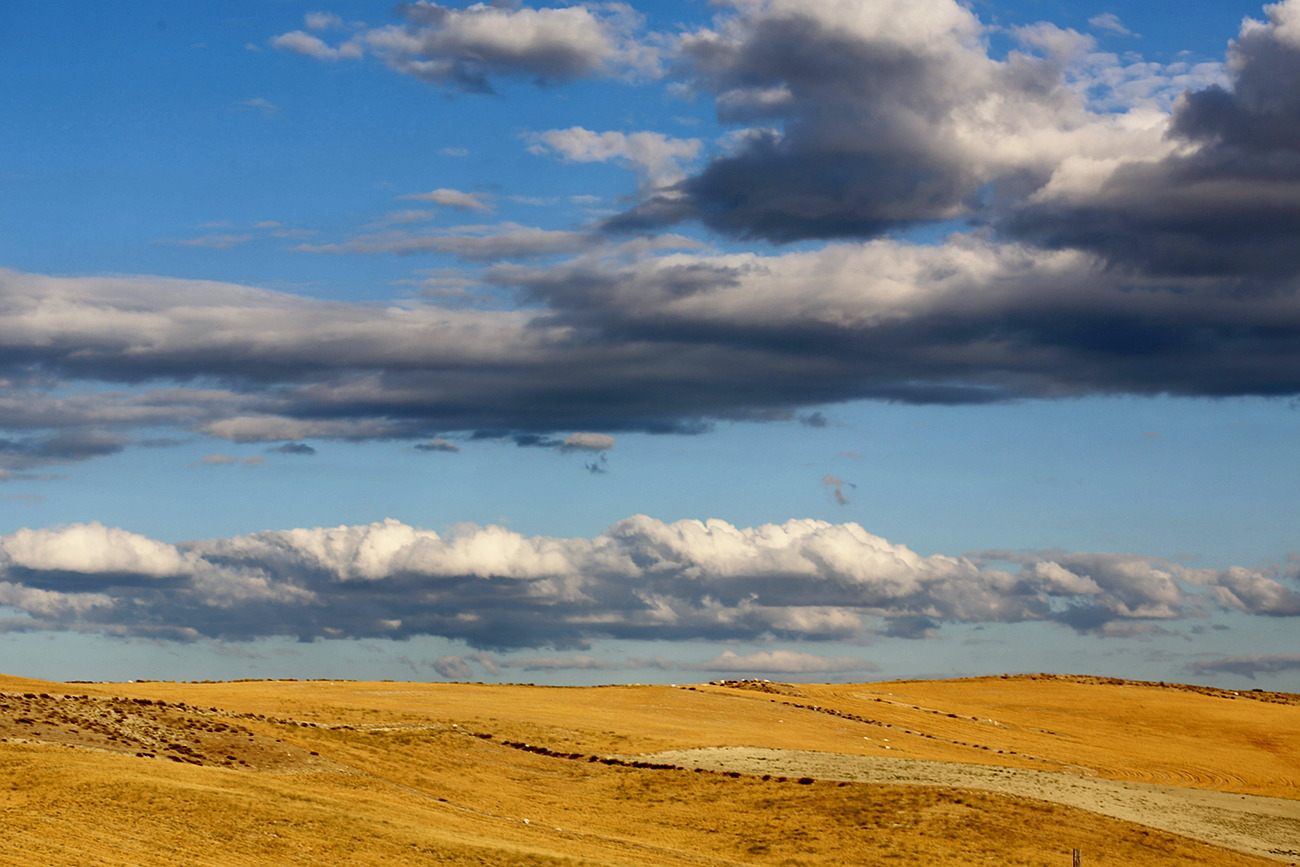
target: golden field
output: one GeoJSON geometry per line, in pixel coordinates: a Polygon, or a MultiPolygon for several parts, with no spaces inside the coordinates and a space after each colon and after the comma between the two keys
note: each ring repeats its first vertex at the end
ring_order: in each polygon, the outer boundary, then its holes
{"type": "Polygon", "coordinates": [[[863,864],[1069,864],[1072,847],[1082,849],[1085,864],[1276,864],[1300,862],[1300,697],[1084,678],[1019,676],[945,681],[796,686],[755,682],[683,686],[555,687],[331,681],[52,683],[0,676],[0,862],[19,864],[863,864]],[[1144,796],[1143,783],[1175,786],[1161,797],[1227,794],[1246,812],[1235,830],[1265,840],[1254,849],[1231,848],[1056,801],[1052,786],[1073,780],[1144,796]],[[1039,798],[965,787],[861,782],[848,760],[888,767],[969,768],[1030,781],[1044,793],[1039,798]],[[810,781],[727,762],[736,747],[764,748],[782,761],[816,759],[819,773],[810,781]]]}

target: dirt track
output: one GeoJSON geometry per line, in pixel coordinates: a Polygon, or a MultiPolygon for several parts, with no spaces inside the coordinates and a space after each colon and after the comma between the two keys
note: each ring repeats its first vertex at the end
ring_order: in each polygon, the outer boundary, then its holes
{"type": "Polygon", "coordinates": [[[1053,802],[1144,825],[1246,853],[1292,863],[1300,861],[1300,801],[1089,778],[1057,773],[980,765],[855,756],[817,752],[740,747],[721,747],[661,752],[639,758],[691,767],[796,777],[986,790],[1053,802]]]}

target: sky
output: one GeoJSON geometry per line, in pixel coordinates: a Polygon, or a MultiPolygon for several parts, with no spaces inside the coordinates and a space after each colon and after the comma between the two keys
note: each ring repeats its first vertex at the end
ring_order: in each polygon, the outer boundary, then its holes
{"type": "Polygon", "coordinates": [[[316,677],[576,683],[689,681],[728,677],[837,681],[1057,671],[1300,691],[1300,88],[1300,3],[1069,3],[1044,0],[680,0],[650,3],[85,2],[0,3],[0,670],[53,679],[316,677]]]}

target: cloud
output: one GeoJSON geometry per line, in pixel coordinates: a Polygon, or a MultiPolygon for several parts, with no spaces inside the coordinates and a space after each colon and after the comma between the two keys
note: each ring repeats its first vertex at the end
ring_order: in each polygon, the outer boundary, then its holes
{"type": "Polygon", "coordinates": [[[502,223],[493,225],[467,226],[414,232],[408,231],[393,231],[364,235],[340,243],[302,244],[294,248],[300,252],[334,254],[390,254],[409,255],[425,253],[444,253],[472,262],[491,262],[506,259],[528,259],[578,252],[603,242],[584,232],[542,229],[511,223],[502,223]]]}
{"type": "Polygon", "coordinates": [[[699,139],[678,139],[647,131],[628,133],[609,131],[600,133],[576,126],[565,129],[555,129],[531,134],[527,137],[532,152],[540,154],[554,153],[569,161],[583,163],[616,161],[631,166],[647,185],[658,187],[678,181],[683,177],[681,163],[696,159],[703,144],[699,139]]]}
{"type": "Polygon", "coordinates": [[[295,30],[271,38],[271,45],[276,48],[310,57],[320,61],[331,62],[360,59],[364,54],[364,47],[355,38],[336,46],[331,46],[319,37],[300,30],[295,30]]]}
{"type": "Polygon", "coordinates": [[[467,681],[472,678],[473,672],[468,662],[462,656],[451,655],[438,658],[430,664],[439,675],[448,680],[467,681]]]}
{"type": "MultiPolygon", "coordinates": [[[[21,436],[17,438],[0,438],[0,471],[5,472],[1,479],[9,477],[8,470],[26,470],[53,464],[86,460],[118,453],[130,443],[128,438],[115,434],[76,426],[71,428],[33,436],[21,436]]],[[[13,422],[21,422],[16,417],[13,422]]]]}
{"type": "Polygon", "coordinates": [[[1091,253],[999,243],[977,235],[957,235],[930,247],[885,240],[769,255],[688,253],[591,254],[543,267],[495,265],[481,276],[526,302],[518,309],[457,309],[413,299],[385,306],[322,300],[230,284],[147,277],[67,278],[0,271],[0,376],[13,382],[0,401],[7,436],[0,443],[0,465],[17,470],[120,450],[133,430],[169,426],[239,442],[418,439],[451,433],[552,436],[561,431],[699,432],[719,418],[789,418],[795,409],[857,399],[956,404],[1093,394],[1292,395],[1300,393],[1300,302],[1294,292],[1245,292],[1236,277],[1180,282],[1118,270],[1091,253]]]}
{"type": "MultiPolygon", "coordinates": [[[[1099,51],[1092,36],[1041,23],[1010,30],[1011,50],[990,55],[991,27],[952,0],[843,4],[768,0],[721,5],[715,20],[670,39],[676,76],[710,99],[733,134],[711,148],[651,132],[604,132],[575,127],[537,132],[532,144],[568,159],[625,161],[656,181],[612,224],[653,230],[676,220],[696,220],[726,236],[811,242],[773,253],[718,252],[658,233],[617,244],[613,234],[502,224],[382,232],[297,248],[312,253],[438,253],[488,265],[422,297],[350,304],[222,283],[140,276],[58,277],[0,271],[0,472],[13,473],[118,450],[143,428],[194,431],[239,442],[487,437],[550,447],[568,431],[700,433],[720,420],[820,418],[811,408],[864,399],[921,403],[987,403],[1093,395],[1294,396],[1300,394],[1300,205],[1300,98],[1288,84],[1300,74],[1299,0],[1268,5],[1264,20],[1244,22],[1223,64],[1152,64],[1099,51]],[[920,245],[899,240],[897,230],[938,221],[963,226],[941,241],[920,245]],[[482,289],[475,305],[463,303],[467,288],[482,289]]],[[[488,76],[519,74],[554,44],[556,57],[606,58],[566,68],[610,75],[643,26],[615,7],[439,6],[405,6],[400,26],[349,31],[349,40],[411,63],[479,56],[466,70],[488,76]]],[[[266,223],[180,241],[212,248],[297,231],[266,223]]],[[[443,187],[421,195],[438,205],[483,213],[495,198],[443,187]]],[[[1253,606],[1246,585],[1222,590],[1253,606]]]]}
{"type": "Polygon", "coordinates": [[[560,447],[562,451],[577,451],[602,452],[614,448],[615,438],[607,434],[586,432],[576,432],[568,435],[564,438],[560,447]]]}
{"type": "Polygon", "coordinates": [[[1233,568],[1225,571],[1213,590],[1220,603],[1226,607],[1254,614],[1289,617],[1300,616],[1300,591],[1287,587],[1274,577],[1245,569],[1233,568]]]}
{"type": "Polygon", "coordinates": [[[317,451],[315,448],[305,443],[297,442],[289,442],[271,448],[270,452],[289,455],[306,456],[316,455],[317,451]]]}
{"type": "Polygon", "coordinates": [[[1095,15],[1088,19],[1089,26],[1095,29],[1122,36],[1137,36],[1125,26],[1119,16],[1112,12],[1106,12],[1095,15]]]}
{"type": "Polygon", "coordinates": [[[1300,654],[1262,654],[1255,655],[1223,657],[1196,661],[1189,666],[1189,670],[1199,675],[1216,674],[1235,674],[1254,680],[1258,674],[1278,674],[1300,670],[1300,654]]]}
{"type": "Polygon", "coordinates": [[[428,452],[457,453],[460,451],[460,447],[455,443],[443,438],[435,438],[426,442],[417,443],[414,448],[420,451],[428,452]]]}
{"type": "Polygon", "coordinates": [[[498,664],[502,669],[521,670],[531,672],[616,670],[630,667],[628,663],[598,658],[587,654],[574,654],[576,655],[514,657],[500,660],[498,664]]]}
{"type": "Polygon", "coordinates": [[[379,222],[384,225],[393,225],[427,221],[433,219],[435,212],[430,210],[414,209],[404,209],[386,214],[379,222]]]}
{"type": "MultiPolygon", "coordinates": [[[[637,515],[591,538],[530,537],[496,526],[462,526],[446,536],[391,520],[372,524],[273,531],[173,545],[98,524],[22,530],[0,538],[0,584],[37,629],[73,629],[184,639],[206,636],[240,640],[281,634],[300,638],[441,636],[484,648],[536,647],[579,648],[596,639],[696,639],[725,641],[862,639],[874,630],[917,638],[951,623],[1046,621],[1104,635],[1201,616],[1220,602],[1214,591],[1240,581],[1239,570],[1198,570],[1140,555],[998,552],[973,557],[924,556],[850,525],[807,519],[743,529],[719,520],[665,522],[637,515]]],[[[772,652],[708,661],[708,670],[827,671],[868,669],[859,661],[814,659],[802,653],[772,652]]],[[[1247,613],[1279,615],[1265,606],[1247,613]]]]}
{"type": "MultiPolygon", "coordinates": [[[[495,79],[525,77],[542,84],[602,76],[658,73],[658,52],[651,43],[639,39],[643,19],[627,5],[616,3],[535,8],[523,5],[477,3],[460,9],[422,0],[397,6],[403,23],[363,29],[336,47],[300,30],[272,38],[272,45],[325,61],[359,57],[366,51],[380,58],[393,70],[434,84],[463,91],[491,93],[495,79]]],[[[309,14],[306,24],[311,30],[324,21],[309,14]]]]}
{"type": "Polygon", "coordinates": [[[178,246],[194,247],[216,249],[228,249],[245,244],[255,239],[255,235],[248,233],[222,233],[205,235],[173,241],[172,243],[178,246]]]}
{"type": "Polygon", "coordinates": [[[791,0],[730,3],[712,26],[685,33],[676,41],[681,71],[695,91],[713,94],[719,119],[736,127],[730,146],[694,174],[608,222],[611,229],[645,229],[692,218],[725,235],[785,242],[808,239],[871,238],[915,224],[961,218],[977,211],[983,203],[1022,193],[1046,181],[1061,160],[1109,156],[1117,151],[1151,153],[1161,150],[1161,119],[1157,116],[1094,114],[1088,110],[1089,95],[1071,86],[1068,73],[1090,59],[1091,38],[1044,23],[1011,31],[1019,46],[1001,60],[987,53],[989,30],[969,8],[953,0],[807,4],[791,0]]]}
{"type": "Polygon", "coordinates": [[[11,535],[0,537],[0,560],[7,572],[105,574],[139,575],[154,578],[163,578],[190,570],[194,563],[173,546],[133,533],[94,522],[47,530],[20,529],[11,535]]]}
{"type": "Polygon", "coordinates": [[[829,488],[835,501],[841,506],[848,505],[850,501],[844,491],[844,487],[856,488],[855,484],[847,482],[840,478],[831,474],[823,475],[822,482],[823,486],[829,488]]]}
{"type": "Polygon", "coordinates": [[[261,465],[265,460],[260,456],[248,456],[242,458],[225,454],[214,453],[203,456],[200,460],[199,464],[210,466],[228,466],[237,465],[254,466],[261,465]]]}
{"type": "Polygon", "coordinates": [[[849,657],[828,658],[808,653],[788,650],[764,651],[741,655],[729,650],[711,659],[690,666],[696,670],[726,673],[788,674],[813,674],[878,671],[880,667],[868,661],[849,657]]]}
{"type": "Polygon", "coordinates": [[[305,27],[310,30],[321,31],[344,28],[346,25],[342,18],[336,14],[324,12],[309,12],[304,17],[305,27]]]}
{"type": "Polygon", "coordinates": [[[426,193],[407,194],[398,198],[405,200],[426,201],[446,207],[470,211],[486,213],[493,210],[492,206],[484,200],[484,193],[471,193],[449,188],[438,188],[426,193]]]}
{"type": "Polygon", "coordinates": [[[278,113],[279,107],[269,100],[263,97],[255,97],[241,100],[236,103],[236,107],[245,110],[255,111],[260,113],[264,116],[269,117],[278,113]]]}
{"type": "Polygon", "coordinates": [[[1300,43],[1291,35],[1300,1],[1266,5],[1267,22],[1246,19],[1228,53],[1227,82],[1188,93],[1178,100],[1167,126],[1167,146],[1154,152],[1117,154],[1109,160],[1066,160],[1046,185],[1008,211],[999,224],[1003,232],[1046,246],[1087,250],[1103,258],[1112,268],[1179,281],[1186,287],[1206,278],[1232,279],[1240,292],[1266,295],[1287,290],[1300,267],[1300,253],[1291,240],[1300,229],[1300,102],[1292,83],[1300,74],[1300,43]]]}
{"type": "MultiPolygon", "coordinates": [[[[270,220],[262,220],[252,224],[249,231],[209,233],[195,237],[160,242],[178,246],[224,250],[242,246],[252,242],[273,239],[301,238],[312,234],[310,230],[288,227],[278,221],[270,220]]],[[[201,228],[229,228],[230,224],[224,221],[215,221],[203,225],[201,228]]]]}

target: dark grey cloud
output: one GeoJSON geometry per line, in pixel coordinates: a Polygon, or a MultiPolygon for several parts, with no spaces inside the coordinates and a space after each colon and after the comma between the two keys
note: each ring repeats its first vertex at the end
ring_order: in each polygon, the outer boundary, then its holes
{"type": "MultiPolygon", "coordinates": [[[[958,404],[1102,394],[1219,396],[1300,394],[1300,137],[1297,0],[1268,7],[1269,22],[1248,22],[1231,48],[1225,83],[1186,94],[1172,111],[1136,98],[1131,111],[1095,110],[1087,94],[1105,77],[1171,79],[1098,60],[1089,37],[1043,24],[1019,29],[1006,57],[989,56],[986,25],[953,0],[841,5],[772,0],[725,7],[713,25],[676,38],[678,69],[686,84],[710,95],[738,133],[695,174],[659,191],[628,219],[695,218],[727,234],[782,240],[852,236],[857,240],[773,255],[704,253],[663,234],[620,245],[590,233],[497,225],[437,233],[392,232],[332,245],[339,250],[432,250],[476,260],[569,255],[543,265],[495,264],[468,281],[484,290],[476,310],[406,299],[384,305],[329,301],[220,283],[141,277],[65,278],[0,271],[0,467],[7,474],[112,452],[145,431],[199,433],[240,443],[505,438],[524,446],[563,448],[571,432],[700,433],[720,420],[824,422],[818,407],[856,399],[958,404]],[[900,226],[957,217],[982,224],[938,244],[862,239],[900,226]]],[[[543,41],[561,53],[588,44],[593,65],[564,67],[604,75],[633,55],[639,24],[614,7],[421,6],[406,7],[401,26],[347,32],[356,52],[389,51],[413,63],[457,58],[487,21],[532,22],[516,47],[524,70],[543,41]]],[[[635,158],[648,167],[688,152],[661,135],[600,133],[577,127],[547,132],[547,147],[572,159],[635,158]]],[[[465,207],[490,207],[470,194],[444,187],[423,195],[465,207]]],[[[316,51],[322,37],[306,33],[294,43],[316,51]]]]}
{"type": "Polygon", "coordinates": [[[73,462],[109,455],[122,451],[130,442],[128,438],[120,435],[98,431],[73,428],[42,435],[13,438],[0,438],[0,470],[25,470],[53,464],[73,462]]]}
{"type": "Polygon", "coordinates": [[[1167,131],[1173,151],[1159,159],[1135,153],[1091,188],[1052,190],[1012,209],[999,225],[1007,233],[1042,244],[1091,250],[1117,266],[1188,280],[1210,276],[1234,280],[1236,292],[1296,292],[1300,252],[1293,240],[1300,231],[1300,42],[1293,27],[1299,5],[1295,1],[1267,6],[1268,22],[1247,21],[1228,52],[1229,83],[1186,93],[1176,105],[1167,131]]]}
{"type": "Polygon", "coordinates": [[[305,443],[297,442],[289,442],[271,448],[270,452],[289,455],[308,456],[314,455],[318,452],[315,448],[305,443]]]}
{"type": "Polygon", "coordinates": [[[655,50],[639,40],[642,20],[629,6],[617,3],[534,8],[520,4],[473,4],[463,9],[420,0],[396,7],[403,23],[364,29],[333,45],[318,36],[299,30],[273,37],[274,47],[328,62],[358,59],[369,53],[382,58],[393,70],[445,87],[472,92],[493,93],[493,81],[503,77],[526,77],[541,85],[596,76],[654,72],[658,63],[655,50]]]}
{"type": "Polygon", "coordinates": [[[426,442],[422,442],[415,444],[414,448],[420,451],[429,452],[452,453],[459,453],[460,447],[455,443],[443,438],[435,438],[426,442]]]}
{"type": "Polygon", "coordinates": [[[731,147],[688,178],[650,197],[606,224],[613,230],[641,230],[692,218],[725,235],[785,242],[807,239],[868,238],[916,224],[958,218],[978,210],[1002,185],[1010,192],[1029,189],[1047,179],[1059,143],[1048,144],[1045,132],[1067,139],[1075,152],[1090,153],[1116,133],[1086,114],[1080,95],[1065,86],[1064,64],[1090,46],[1089,38],[1044,25],[1014,32],[1022,47],[1003,61],[988,56],[985,27],[970,10],[950,0],[923,3],[819,4],[784,2],[737,4],[710,28],[686,34],[678,42],[679,71],[694,88],[714,95],[719,120],[740,127],[731,147]]]}
{"type": "MultiPolygon", "coordinates": [[[[1295,1],[1266,6],[1267,21],[1247,21],[1229,50],[1225,83],[1203,86],[1215,74],[1124,62],[1096,51],[1091,37],[1042,23],[1012,30],[1020,46],[1001,59],[988,55],[986,26],[957,3],[935,0],[925,3],[879,3],[867,8],[785,2],[737,4],[709,28],[686,34],[679,41],[680,72],[696,89],[713,95],[720,119],[740,127],[735,141],[694,175],[655,193],[607,223],[609,229],[645,231],[690,218],[726,235],[775,241],[874,237],[914,225],[957,219],[992,227],[1001,235],[1052,248],[1086,250],[1138,283],[1165,278],[1170,292],[1198,291],[1197,281],[1213,278],[1221,291],[1263,294],[1296,292],[1300,257],[1293,240],[1300,228],[1300,55],[1295,1]],[[1180,84],[1193,88],[1178,99],[1171,116],[1151,110],[1180,84]]],[[[1119,330],[1113,341],[1131,348],[1147,335],[1119,330]]],[[[1094,322],[1074,321],[1080,329],[1109,332],[1094,322]]],[[[1099,15],[1095,20],[1115,31],[1117,18],[1099,15]]]]}
{"type": "Polygon", "coordinates": [[[437,658],[431,664],[434,670],[445,679],[459,681],[467,681],[473,678],[473,670],[465,658],[455,655],[450,655],[437,658]]]}
{"type": "MultiPolygon", "coordinates": [[[[1120,636],[1225,609],[1277,616],[1264,591],[1287,592],[1282,579],[1269,571],[1192,569],[1166,561],[1134,555],[994,552],[975,557],[923,556],[852,525],[803,520],[741,529],[719,520],[666,523],[638,515],[591,538],[528,537],[500,527],[463,527],[446,536],[391,520],[368,525],[274,531],[174,545],[96,523],[18,532],[0,538],[0,604],[24,612],[35,628],[73,629],[184,640],[204,637],[240,640],[269,636],[402,638],[426,634],[465,641],[478,648],[542,647],[579,648],[596,639],[862,640],[874,632],[919,639],[950,623],[1054,622],[1081,631],[1120,636]],[[1220,595],[1224,587],[1238,587],[1247,572],[1260,591],[1254,599],[1220,595]]],[[[755,669],[757,659],[735,664],[755,669]]],[[[446,672],[465,671],[449,661],[446,672]]]]}
{"type": "Polygon", "coordinates": [[[1300,670],[1300,654],[1262,654],[1240,656],[1222,657],[1195,661],[1189,666],[1189,670],[1199,675],[1214,674],[1234,674],[1253,680],[1260,674],[1277,674],[1300,670]]]}
{"type": "Polygon", "coordinates": [[[776,255],[683,253],[585,257],[545,267],[497,267],[483,276],[525,302],[517,309],[456,309],[418,301],[385,307],[320,300],[226,284],[147,278],[54,278],[0,271],[0,377],[17,384],[0,397],[4,428],[0,465],[14,470],[112,452],[138,432],[168,427],[243,443],[292,443],[318,439],[426,441],[449,434],[511,439],[524,447],[572,448],[572,432],[699,433],[719,419],[789,420],[802,408],[858,399],[935,403],[979,403],[1088,394],[1293,395],[1300,393],[1300,301],[1294,293],[1243,293],[1237,280],[1205,278],[1192,285],[1127,273],[1088,253],[1043,250],[968,234],[931,247],[884,240],[776,255]]]}

